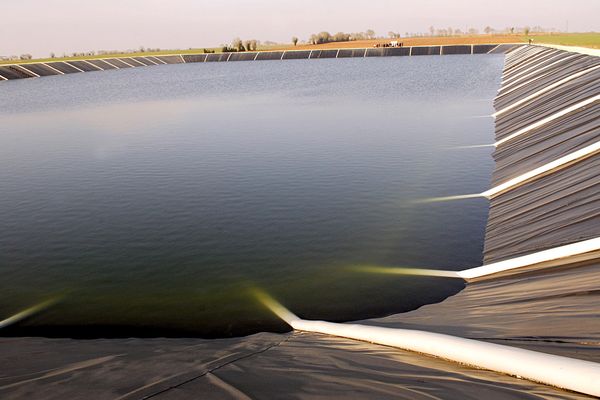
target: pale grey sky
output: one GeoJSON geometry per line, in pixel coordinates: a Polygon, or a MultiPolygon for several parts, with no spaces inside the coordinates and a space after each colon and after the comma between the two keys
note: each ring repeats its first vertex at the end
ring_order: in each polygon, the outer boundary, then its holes
{"type": "Polygon", "coordinates": [[[66,52],[107,49],[125,50],[141,46],[167,48],[208,47],[230,42],[235,37],[286,42],[294,35],[305,41],[310,34],[325,30],[334,33],[338,31],[353,32],[374,29],[378,35],[385,35],[389,31],[404,32],[427,32],[431,24],[437,28],[461,28],[474,27],[481,30],[487,25],[497,28],[528,26],[540,26],[565,30],[568,22],[568,31],[600,31],[600,0],[413,0],[409,1],[397,0],[298,0],[294,1],[278,0],[103,0],[99,1],[73,0],[19,0],[3,2],[0,15],[0,55],[16,55],[29,52],[35,56],[46,56],[52,51],[58,54],[66,52]]]}

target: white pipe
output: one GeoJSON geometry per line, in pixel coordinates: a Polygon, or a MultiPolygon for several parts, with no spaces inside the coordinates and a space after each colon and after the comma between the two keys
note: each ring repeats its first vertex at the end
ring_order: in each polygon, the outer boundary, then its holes
{"type": "Polygon", "coordinates": [[[487,52],[487,54],[491,54],[491,52],[495,50],[497,48],[498,48],[499,45],[497,45],[491,49],[487,52]]]}
{"type": "Polygon", "coordinates": [[[415,201],[415,203],[431,203],[458,200],[483,197],[489,199],[505,192],[513,189],[523,184],[569,166],[573,163],[580,161],[589,157],[600,151],[600,141],[562,157],[509,180],[486,191],[481,193],[470,194],[441,197],[422,199],[415,201]]]}
{"type": "Polygon", "coordinates": [[[64,63],[72,67],[80,72],[84,72],[83,70],[70,63],[66,61],[64,61],[64,63]]]}
{"type": "Polygon", "coordinates": [[[104,69],[94,64],[93,64],[86,60],[80,60],[83,62],[91,66],[97,70],[104,71],[104,69]]]}
{"type": "Polygon", "coordinates": [[[127,62],[126,62],[124,58],[115,58],[118,60],[122,62],[132,68],[133,68],[137,67],[135,66],[134,65],[127,62]]]}
{"type": "Polygon", "coordinates": [[[522,184],[532,179],[540,177],[552,171],[566,167],[572,162],[581,160],[590,156],[599,151],[600,151],[600,140],[598,142],[576,151],[528,172],[519,176],[509,180],[482,193],[481,195],[490,198],[521,185],[522,184]]]}
{"type": "Polygon", "coordinates": [[[458,276],[467,279],[473,279],[509,270],[516,269],[541,263],[569,257],[594,251],[600,250],[600,237],[595,238],[557,247],[527,255],[514,258],[478,267],[464,270],[457,272],[458,276]]]}
{"type": "Polygon", "coordinates": [[[600,95],[597,95],[590,98],[566,108],[541,120],[537,122],[527,126],[508,136],[498,141],[494,145],[496,147],[525,133],[548,123],[561,117],[578,109],[600,100],[600,95]]]}
{"type": "Polygon", "coordinates": [[[437,357],[478,368],[494,371],[589,395],[600,396],[600,386],[598,382],[600,375],[600,364],[571,358],[470,339],[418,330],[399,329],[355,324],[347,324],[305,320],[298,317],[264,293],[259,293],[259,299],[295,330],[318,333],[347,338],[403,349],[437,357]]]}
{"type": "Polygon", "coordinates": [[[557,247],[514,258],[481,266],[457,271],[440,270],[399,267],[367,266],[357,266],[352,269],[362,272],[388,274],[443,277],[450,278],[459,278],[466,280],[480,278],[502,272],[567,258],[597,251],[600,251],[600,237],[594,238],[557,247]]]}
{"type": "MultiPolygon", "coordinates": [[[[503,87],[499,90],[500,97],[504,96],[519,88],[529,84],[535,80],[542,79],[545,75],[541,76],[540,72],[555,65],[556,64],[564,62],[571,58],[575,57],[575,55],[571,55],[560,59],[544,67],[535,69],[534,71],[529,73],[514,80],[511,79],[511,82],[506,81],[503,83],[503,87]],[[532,79],[522,82],[521,81],[530,77],[534,75],[538,75],[532,79]]],[[[535,68],[535,66],[531,68],[535,68]]]]}
{"type": "Polygon", "coordinates": [[[35,77],[40,77],[40,75],[31,70],[28,69],[22,66],[18,65],[13,65],[13,67],[18,67],[18,69],[23,70],[27,73],[31,74],[35,77]]]}
{"type": "Polygon", "coordinates": [[[153,65],[158,65],[157,63],[150,59],[146,57],[142,56],[139,57],[142,58],[147,61],[149,62],[153,65]]]}
{"type": "Polygon", "coordinates": [[[588,73],[600,68],[600,64],[592,67],[579,72],[569,76],[542,89],[502,109],[491,115],[496,117],[526,102],[567,82],[588,73]]]}
{"type": "MultiPolygon", "coordinates": [[[[499,90],[503,91],[506,87],[510,86],[523,79],[539,71],[547,68],[559,62],[563,61],[563,59],[560,59],[542,68],[540,68],[536,71],[532,72],[529,72],[533,70],[540,64],[538,63],[522,71],[517,72],[512,76],[503,81],[503,87],[499,90]],[[527,74],[524,76],[520,75],[527,74]]],[[[546,62],[558,57],[565,53],[559,52],[549,59],[541,62],[546,62]]],[[[570,58],[575,56],[573,55],[569,56],[564,59],[570,58]]]]}
{"type": "Polygon", "coordinates": [[[510,80],[513,79],[529,69],[532,65],[536,66],[546,61],[554,55],[563,53],[559,51],[550,51],[542,50],[540,51],[535,51],[527,53],[516,58],[515,63],[519,63],[521,65],[516,66],[507,72],[503,72],[502,77],[503,75],[502,83],[504,84],[510,80]]]}
{"type": "Polygon", "coordinates": [[[65,75],[64,72],[61,71],[57,69],[46,63],[41,63],[41,64],[46,66],[52,70],[56,72],[60,75],[65,75]]]}
{"type": "Polygon", "coordinates": [[[121,68],[113,64],[106,59],[102,59],[100,60],[115,68],[115,69],[119,69],[121,68]]]}

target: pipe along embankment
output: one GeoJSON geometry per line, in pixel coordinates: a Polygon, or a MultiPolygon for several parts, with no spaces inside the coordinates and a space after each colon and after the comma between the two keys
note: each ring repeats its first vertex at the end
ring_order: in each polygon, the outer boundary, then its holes
{"type": "Polygon", "coordinates": [[[58,75],[63,75],[81,72],[90,72],[170,64],[216,62],[316,59],[335,58],[354,58],[431,55],[472,54],[503,54],[519,46],[518,44],[476,44],[472,45],[421,46],[386,48],[329,49],[323,50],[294,50],[274,51],[195,54],[176,54],[149,56],[143,56],[95,58],[83,60],[72,60],[7,64],[0,64],[0,81],[58,75]]]}
{"type": "MultiPolygon", "coordinates": [[[[496,162],[491,189],[480,194],[457,195],[429,201],[458,200],[479,197],[490,199],[490,210],[486,233],[483,266],[456,271],[407,268],[389,268],[376,266],[356,267],[364,272],[416,275],[475,280],[534,270],[539,274],[547,269],[600,259],[600,57],[535,46],[524,46],[507,53],[501,88],[494,102],[496,142],[493,156],[496,162]]],[[[589,395],[600,396],[600,364],[588,361],[427,331],[390,328],[370,325],[344,324],[301,319],[266,294],[257,292],[258,299],[295,330],[332,335],[404,349],[506,374],[589,395]]]]}

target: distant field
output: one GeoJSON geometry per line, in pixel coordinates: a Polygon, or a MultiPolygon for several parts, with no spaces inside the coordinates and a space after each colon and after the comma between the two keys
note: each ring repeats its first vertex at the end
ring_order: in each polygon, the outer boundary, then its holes
{"type": "Polygon", "coordinates": [[[577,34],[567,34],[545,35],[533,36],[534,42],[539,43],[555,44],[560,45],[586,47],[600,49],[600,33],[579,33],[577,34]]]}
{"type": "MultiPolygon", "coordinates": [[[[461,44],[485,44],[492,43],[496,44],[505,43],[518,43],[526,41],[523,37],[515,35],[479,35],[475,36],[416,37],[408,38],[393,39],[403,43],[406,46],[444,45],[461,44]]],[[[371,40],[361,40],[345,42],[336,42],[314,45],[282,46],[278,49],[317,49],[340,48],[363,48],[372,47],[379,43],[389,43],[391,39],[375,39],[371,40]]]]}
{"type": "MultiPolygon", "coordinates": [[[[464,36],[440,37],[424,37],[406,38],[396,39],[406,46],[443,45],[464,44],[487,44],[516,43],[527,43],[528,39],[532,38],[535,43],[543,43],[576,46],[595,48],[600,48],[600,33],[575,33],[571,34],[533,35],[526,36],[524,35],[486,35],[464,36]]],[[[391,39],[375,39],[371,40],[365,40],[345,42],[334,42],[316,45],[280,46],[279,49],[316,49],[339,48],[359,48],[372,47],[379,43],[389,43],[391,39]]]]}
{"type": "MultiPolygon", "coordinates": [[[[600,33],[588,33],[557,34],[545,35],[486,35],[439,37],[417,37],[396,39],[406,46],[445,45],[462,44],[491,44],[514,43],[526,43],[530,37],[536,43],[542,43],[593,48],[600,49],[600,33]]],[[[121,53],[89,56],[46,58],[42,59],[9,61],[0,61],[0,65],[5,64],[78,60],[87,59],[150,56],[173,54],[193,54],[202,53],[204,48],[181,50],[165,50],[154,52],[121,53]]],[[[345,48],[365,48],[372,47],[379,43],[389,43],[391,39],[374,39],[372,40],[361,40],[345,42],[334,42],[316,45],[300,45],[296,46],[283,44],[281,45],[261,46],[258,51],[281,50],[289,50],[345,48]]],[[[221,48],[205,48],[216,53],[221,53],[221,48]]]]}

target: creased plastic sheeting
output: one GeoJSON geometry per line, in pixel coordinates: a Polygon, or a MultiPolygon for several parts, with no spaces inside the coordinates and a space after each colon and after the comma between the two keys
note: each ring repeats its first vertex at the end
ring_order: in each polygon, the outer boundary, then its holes
{"type": "Polygon", "coordinates": [[[223,62],[227,61],[230,56],[233,53],[211,53],[206,55],[206,62],[223,62]]]}
{"type": "Polygon", "coordinates": [[[551,116],[557,112],[587,100],[600,93],[600,69],[589,74],[579,77],[542,94],[526,102],[521,106],[511,110],[497,117],[495,122],[497,134],[496,140],[500,140],[518,130],[525,128],[538,121],[551,116]]]}
{"type": "Polygon", "coordinates": [[[254,60],[257,54],[256,52],[238,52],[236,53],[230,53],[230,55],[228,59],[228,61],[250,61],[254,60]]]}
{"type": "Polygon", "coordinates": [[[65,74],[82,72],[77,69],[71,65],[64,62],[50,62],[46,64],[48,65],[64,73],[65,74]]]}
{"type": "Polygon", "coordinates": [[[502,54],[510,52],[523,46],[524,45],[518,44],[500,44],[488,52],[488,54],[502,54]]]}
{"type": "Polygon", "coordinates": [[[107,59],[107,61],[119,68],[131,68],[131,65],[129,65],[125,62],[117,58],[112,58],[114,59],[107,59]]]}
{"type": "Polygon", "coordinates": [[[545,69],[538,74],[533,75],[521,82],[522,86],[513,90],[505,94],[501,92],[495,103],[495,107],[499,110],[512,104],[529,94],[533,93],[565,78],[596,65],[600,64],[600,58],[596,57],[580,55],[569,59],[545,69]]]}
{"type": "Polygon", "coordinates": [[[259,52],[256,58],[256,60],[279,60],[283,57],[283,52],[281,51],[271,51],[267,52],[259,52]]]}
{"type": "Polygon", "coordinates": [[[319,58],[335,58],[337,55],[337,50],[333,49],[334,50],[313,50],[310,55],[310,59],[319,58]]]}
{"type": "Polygon", "coordinates": [[[411,312],[360,322],[382,326],[424,330],[510,345],[600,363],[600,326],[598,322],[598,304],[600,273],[600,261],[586,262],[566,268],[559,268],[515,276],[507,276],[499,279],[470,283],[464,290],[440,303],[427,305],[411,312]]]}
{"type": "Polygon", "coordinates": [[[144,57],[131,57],[132,59],[136,61],[142,65],[147,66],[156,65],[144,57]]]}
{"type": "Polygon", "coordinates": [[[598,121],[600,114],[600,100],[588,107],[569,114],[513,139],[498,146],[493,155],[496,165],[492,180],[492,186],[496,186],[521,174],[525,171],[529,171],[556,160],[565,155],[571,153],[594,143],[600,140],[600,125],[598,121]]]}
{"type": "Polygon", "coordinates": [[[11,68],[8,66],[0,66],[0,74],[4,77],[9,80],[18,79],[28,78],[29,77],[33,75],[20,71],[14,69],[16,68],[11,68]]]}
{"type": "Polygon", "coordinates": [[[16,73],[11,69],[5,66],[0,66],[0,75],[2,75],[5,79],[9,80],[26,78],[26,77],[16,73]]]}
{"type": "Polygon", "coordinates": [[[179,64],[184,62],[181,56],[177,55],[166,55],[162,56],[157,56],[155,57],[167,64],[179,64]]]}
{"type": "Polygon", "coordinates": [[[298,59],[308,59],[310,55],[310,50],[295,50],[291,51],[286,51],[283,56],[284,61],[285,60],[298,59]]]}
{"type": "Polygon", "coordinates": [[[387,57],[392,56],[410,56],[411,47],[399,47],[395,48],[371,48],[367,49],[365,57],[372,57],[383,56],[387,57]]]}
{"type": "MultiPolygon", "coordinates": [[[[373,399],[585,399],[589,397],[489,371],[475,369],[442,360],[392,348],[315,334],[280,334],[263,333],[247,337],[221,340],[183,339],[131,339],[85,340],[32,338],[0,338],[0,398],[5,399],[33,398],[42,392],[44,399],[84,398],[88,400],[103,399],[138,399],[150,396],[154,399],[283,399],[340,398],[373,399]]],[[[596,321],[600,267],[596,264],[528,276],[511,277],[468,285],[466,289],[441,303],[428,305],[407,313],[361,322],[372,325],[423,330],[460,336],[592,361],[600,362],[600,330],[596,321]]]]}
{"type": "Polygon", "coordinates": [[[81,70],[85,72],[92,72],[99,71],[99,68],[96,67],[86,62],[82,61],[69,61],[68,63],[81,70]]]}
{"type": "Polygon", "coordinates": [[[59,75],[59,73],[47,66],[43,64],[23,64],[25,65],[21,65],[21,67],[33,72],[34,73],[40,76],[44,76],[59,75]]]}
{"type": "Polygon", "coordinates": [[[449,45],[445,46],[442,46],[442,48],[441,52],[443,55],[456,54],[471,54],[472,50],[472,49],[471,45],[449,45]]]}
{"type": "Polygon", "coordinates": [[[165,64],[164,63],[163,61],[154,56],[145,56],[146,59],[149,60],[157,65],[165,64]]]}
{"type": "MultiPolygon", "coordinates": [[[[564,168],[510,190],[492,199],[486,231],[484,250],[484,264],[490,263],[600,236],[600,154],[595,153],[583,160],[579,160],[564,168]]],[[[553,120],[498,145],[493,155],[496,165],[491,185],[495,187],[526,172],[534,170],[600,141],[600,102],[594,102],[565,114],[553,120]]],[[[592,98],[600,93],[600,68],[553,88],[496,117],[496,140],[502,140],[516,132],[572,106],[592,98]]],[[[561,60],[559,64],[553,64],[552,71],[562,65],[567,72],[560,70],[548,76],[547,71],[532,75],[536,82],[511,93],[510,102],[495,102],[497,110],[519,101],[568,76],[600,63],[600,58],[533,46],[527,46],[508,53],[502,82],[510,81],[530,70],[532,66],[541,66],[561,60]]]]}
{"type": "Polygon", "coordinates": [[[414,46],[411,51],[411,55],[413,56],[426,55],[440,55],[441,47],[442,46],[414,46]]]}
{"type": "Polygon", "coordinates": [[[479,45],[475,44],[474,46],[473,44],[473,54],[485,54],[487,53],[498,46],[489,44],[479,45]]]}
{"type": "Polygon", "coordinates": [[[117,68],[115,66],[110,64],[103,60],[97,59],[98,60],[93,59],[89,59],[91,60],[86,60],[90,63],[104,70],[115,69],[117,68]]]}
{"type": "Polygon", "coordinates": [[[489,217],[486,229],[484,251],[484,264],[587,239],[600,236],[600,157],[596,155],[561,170],[511,190],[496,197],[491,200],[489,217]]]}
{"type": "Polygon", "coordinates": [[[187,55],[187,54],[182,56],[184,59],[186,63],[190,63],[205,62],[207,57],[207,54],[193,54],[187,55]]]}
{"type": "Polygon", "coordinates": [[[134,67],[140,67],[145,66],[147,65],[139,61],[132,57],[123,57],[125,58],[120,58],[125,62],[126,62],[134,67]]]}
{"type": "Polygon", "coordinates": [[[366,52],[366,49],[362,48],[364,49],[340,49],[337,55],[337,58],[343,58],[360,57],[364,57],[366,52]]]}

